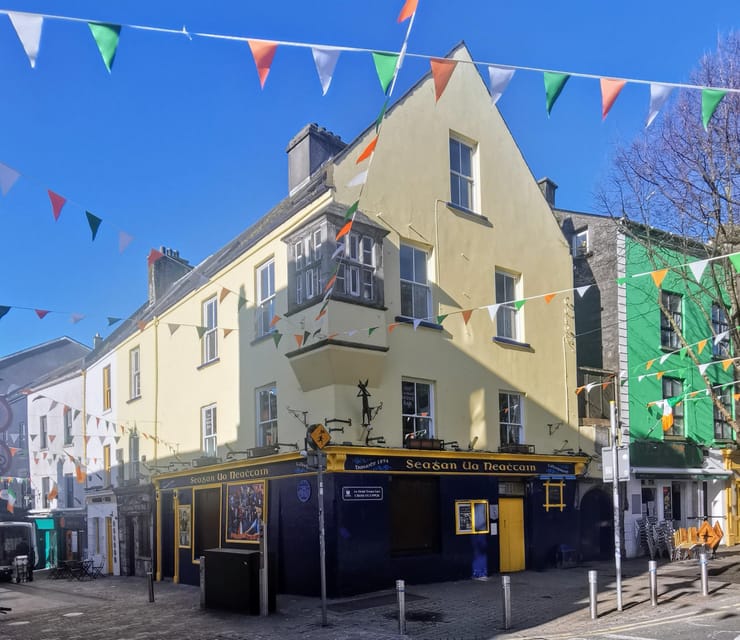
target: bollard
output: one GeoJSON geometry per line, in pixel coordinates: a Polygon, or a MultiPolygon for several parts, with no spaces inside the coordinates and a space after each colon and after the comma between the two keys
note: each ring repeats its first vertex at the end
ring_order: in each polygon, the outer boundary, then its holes
{"type": "Polygon", "coordinates": [[[396,587],[399,611],[399,635],[405,635],[406,631],[405,608],[405,585],[404,580],[396,580],[396,587]]]}
{"type": "Polygon", "coordinates": [[[597,570],[589,570],[588,574],[589,588],[590,615],[592,620],[596,620],[598,616],[597,609],[597,596],[598,592],[597,583],[597,570]]]}
{"type": "Polygon", "coordinates": [[[648,562],[649,566],[649,586],[651,602],[651,606],[657,606],[657,561],[652,560],[648,562]]]}
{"type": "Polygon", "coordinates": [[[503,607],[503,628],[506,630],[510,629],[511,625],[511,593],[510,576],[504,575],[502,578],[502,585],[503,597],[502,601],[503,607]]]}
{"type": "Polygon", "coordinates": [[[699,560],[701,572],[701,596],[709,596],[708,587],[708,553],[699,553],[699,560]]]}
{"type": "Polygon", "coordinates": [[[206,605],[205,588],[205,557],[201,555],[199,559],[200,561],[200,608],[204,609],[206,605]]]}
{"type": "Polygon", "coordinates": [[[149,597],[149,602],[155,602],[154,595],[153,572],[148,570],[147,574],[147,578],[149,597]]]}

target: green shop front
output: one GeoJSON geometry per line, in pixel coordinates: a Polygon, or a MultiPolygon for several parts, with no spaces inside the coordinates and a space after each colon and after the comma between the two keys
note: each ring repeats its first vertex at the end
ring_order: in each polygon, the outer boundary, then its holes
{"type": "Polygon", "coordinates": [[[334,597],[387,588],[398,578],[414,583],[462,579],[530,568],[543,569],[554,562],[559,546],[578,547],[577,484],[587,459],[575,456],[554,456],[336,446],[329,446],[317,455],[282,454],[161,475],[155,479],[157,510],[157,579],[170,579],[188,584],[200,583],[200,559],[207,549],[259,550],[262,518],[267,522],[268,557],[278,592],[318,596],[320,589],[318,481],[322,476],[326,547],[327,593],[334,597]]]}

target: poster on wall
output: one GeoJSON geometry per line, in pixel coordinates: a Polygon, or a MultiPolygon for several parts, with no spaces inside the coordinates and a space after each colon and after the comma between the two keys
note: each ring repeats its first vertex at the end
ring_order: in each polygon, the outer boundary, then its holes
{"type": "Polygon", "coordinates": [[[190,548],[191,544],[191,505],[178,505],[178,546],[181,548],[190,548]]]}
{"type": "Polygon", "coordinates": [[[489,520],[489,506],[488,501],[484,500],[455,500],[456,535],[462,535],[488,533],[490,529],[489,520]]]}
{"type": "Polygon", "coordinates": [[[266,518],[265,506],[265,481],[253,481],[227,484],[227,509],[226,532],[225,538],[226,542],[246,543],[259,543],[262,519],[266,518]]]}

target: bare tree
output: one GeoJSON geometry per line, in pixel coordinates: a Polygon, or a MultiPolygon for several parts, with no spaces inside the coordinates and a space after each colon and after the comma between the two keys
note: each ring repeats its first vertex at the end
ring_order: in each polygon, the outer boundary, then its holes
{"type": "MultiPolygon", "coordinates": [[[[665,248],[667,241],[674,249],[699,259],[711,259],[740,251],[740,93],[728,92],[719,104],[705,131],[702,124],[700,90],[685,89],[679,92],[650,127],[636,141],[617,150],[610,179],[598,197],[601,208],[621,226],[622,231],[645,246],[655,269],[669,267],[660,248],[665,248]]],[[[740,88],[740,32],[733,32],[719,39],[716,51],[703,56],[691,78],[692,84],[703,87],[740,88]]],[[[733,268],[726,260],[710,260],[700,293],[723,305],[735,354],[740,354],[740,284],[733,268]]],[[[734,429],[740,444],[740,420],[733,422],[731,413],[714,391],[708,376],[703,379],[712,395],[714,404],[734,429]]],[[[658,304],[684,346],[689,346],[659,297],[658,304]]],[[[691,271],[685,268],[684,277],[694,282],[691,271]]],[[[698,365],[698,357],[690,348],[688,353],[698,365]]],[[[708,326],[712,326],[711,318],[707,317],[708,326]]]]}

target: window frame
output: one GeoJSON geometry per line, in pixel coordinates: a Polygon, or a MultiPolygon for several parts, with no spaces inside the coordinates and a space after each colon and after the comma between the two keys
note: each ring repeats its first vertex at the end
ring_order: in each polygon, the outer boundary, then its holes
{"type": "Polygon", "coordinates": [[[523,444],[525,440],[524,435],[525,418],[524,417],[524,394],[514,391],[499,390],[499,437],[501,446],[523,444]],[[507,420],[503,420],[504,413],[508,412],[508,416],[512,416],[512,406],[515,406],[518,412],[518,421],[507,420]],[[502,406],[502,400],[506,399],[506,407],[502,406]],[[511,435],[513,434],[516,429],[516,437],[512,440],[511,435]],[[515,397],[518,401],[515,405],[512,401],[515,397]]]}
{"type": "MultiPolygon", "coordinates": [[[[713,401],[713,431],[715,441],[729,441],[733,440],[733,431],[732,424],[726,420],[724,416],[713,401]]],[[[723,387],[717,395],[719,401],[727,410],[731,416],[734,416],[733,406],[734,402],[733,394],[730,387],[723,387]]]]}
{"type": "MultiPolygon", "coordinates": [[[[665,290],[661,290],[661,300],[664,307],[670,314],[679,330],[683,331],[683,296],[675,292],[665,290]],[[678,309],[674,308],[678,305],[678,309]]],[[[678,333],[674,330],[666,314],[660,308],[660,344],[661,348],[675,350],[681,348],[681,340],[678,333]]]]}
{"type": "Polygon", "coordinates": [[[589,253],[590,247],[590,235],[587,227],[574,233],[571,240],[571,255],[575,258],[584,257],[589,253]]]}
{"type": "Polygon", "coordinates": [[[102,378],[103,396],[102,394],[103,411],[109,411],[112,407],[112,390],[111,369],[111,365],[109,364],[102,368],[102,378]]]}
{"type": "Polygon", "coordinates": [[[726,307],[719,303],[713,301],[711,309],[711,324],[713,333],[715,337],[723,333],[728,332],[721,340],[717,341],[713,340],[712,349],[712,353],[713,357],[723,359],[731,357],[731,346],[729,332],[730,327],[726,307]]]}
{"type": "Polygon", "coordinates": [[[212,403],[201,407],[201,438],[202,450],[204,457],[217,457],[218,452],[217,427],[217,407],[216,403],[212,403]],[[208,423],[210,416],[210,428],[208,423]]]}
{"type": "MultiPolygon", "coordinates": [[[[669,429],[663,432],[664,437],[673,438],[685,438],[685,422],[683,401],[679,401],[672,408],[673,423],[669,429]]],[[[661,379],[661,387],[663,400],[683,395],[685,382],[681,379],[669,376],[663,376],[661,379]]]]}
{"type": "Polygon", "coordinates": [[[63,410],[63,428],[64,446],[73,445],[73,414],[71,408],[65,406],[63,410]]]}
{"type": "Polygon", "coordinates": [[[141,397],[141,362],[140,347],[136,346],[129,351],[129,399],[132,400],[137,399],[141,397]]]}
{"type": "Polygon", "coordinates": [[[432,298],[431,287],[429,281],[429,252],[421,247],[406,243],[401,243],[399,247],[399,269],[400,283],[401,317],[415,319],[427,319],[431,318],[432,298]],[[404,274],[404,264],[403,255],[404,251],[411,251],[410,262],[412,273],[404,274]],[[416,292],[423,289],[425,299],[423,311],[416,309],[416,292]],[[423,281],[417,271],[417,254],[422,255],[424,268],[423,281]],[[410,292],[411,315],[403,311],[409,311],[407,297],[410,292]]]}
{"type": "Polygon", "coordinates": [[[522,275],[502,269],[496,269],[494,276],[494,288],[495,300],[498,307],[496,314],[496,337],[517,342],[524,342],[523,326],[521,309],[516,308],[515,302],[520,297],[522,275]],[[513,299],[507,299],[508,293],[505,285],[503,292],[499,286],[499,278],[505,278],[506,282],[511,281],[513,299]],[[507,335],[505,330],[508,325],[511,335],[507,335]]]}
{"type": "Polygon", "coordinates": [[[272,334],[276,329],[271,325],[275,312],[275,301],[276,297],[275,288],[275,263],[274,256],[264,262],[256,268],[255,272],[256,276],[256,297],[257,301],[256,310],[256,324],[255,329],[256,337],[259,338],[272,334]],[[263,291],[263,279],[262,274],[267,271],[267,291],[263,291]]]}
{"type": "Polygon", "coordinates": [[[201,364],[205,365],[218,359],[218,302],[217,297],[215,294],[202,302],[202,325],[205,329],[201,341],[201,364]]]}
{"type": "Polygon", "coordinates": [[[334,289],[338,294],[359,300],[365,303],[374,303],[376,296],[376,286],[378,259],[377,254],[378,243],[375,238],[367,234],[351,231],[338,242],[343,248],[338,255],[339,262],[334,289]]]}
{"type": "Polygon", "coordinates": [[[463,210],[476,213],[478,209],[477,196],[477,156],[478,144],[457,134],[450,132],[448,148],[449,152],[450,188],[450,204],[463,210]],[[464,172],[462,149],[468,149],[469,175],[464,172]],[[453,163],[455,154],[457,158],[457,169],[453,163]],[[464,184],[466,196],[462,197],[464,184]],[[457,145],[458,149],[453,149],[453,145],[457,145]],[[457,198],[455,186],[457,182],[457,198]],[[462,202],[467,198],[467,203],[462,202]]]}
{"type": "Polygon", "coordinates": [[[275,446],[278,442],[278,421],[277,398],[277,388],[275,383],[271,383],[255,389],[255,406],[256,410],[255,423],[255,438],[256,446],[260,447],[267,446],[275,446]],[[262,402],[263,394],[268,394],[268,406],[267,404],[268,415],[263,418],[262,413],[262,402]],[[274,401],[269,399],[270,393],[274,401]]]}
{"type": "Polygon", "coordinates": [[[41,415],[39,418],[39,450],[47,450],[49,441],[48,440],[48,420],[46,415],[41,415]]]}
{"type": "Polygon", "coordinates": [[[48,509],[50,506],[50,500],[48,497],[51,489],[50,478],[49,476],[43,476],[41,479],[41,509],[48,509]]]}
{"type": "Polygon", "coordinates": [[[404,446],[409,438],[420,438],[431,439],[435,437],[435,412],[434,408],[435,398],[435,381],[405,377],[401,379],[402,439],[404,446]],[[420,411],[419,400],[419,389],[422,385],[427,388],[428,412],[420,411]],[[407,411],[408,407],[404,385],[413,385],[413,414],[407,411]],[[409,430],[407,426],[413,427],[409,430]]]}

